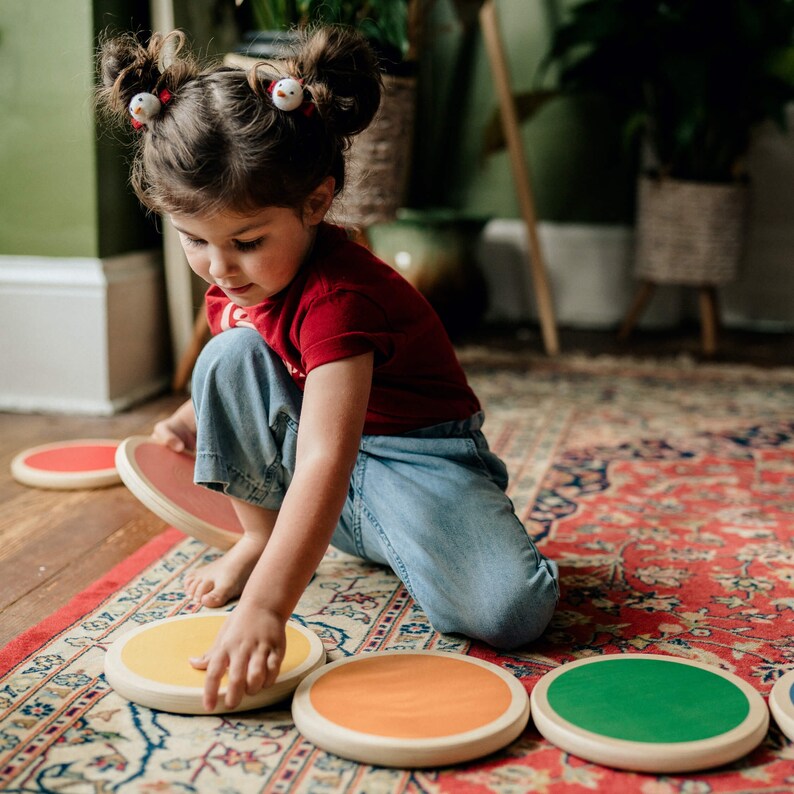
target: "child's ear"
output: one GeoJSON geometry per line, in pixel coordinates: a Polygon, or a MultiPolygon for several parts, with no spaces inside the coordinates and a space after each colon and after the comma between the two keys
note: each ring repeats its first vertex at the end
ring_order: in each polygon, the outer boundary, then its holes
{"type": "Polygon", "coordinates": [[[329,209],[334,198],[335,179],[329,176],[312,192],[306,200],[304,207],[304,220],[309,225],[317,225],[323,220],[329,209]]]}

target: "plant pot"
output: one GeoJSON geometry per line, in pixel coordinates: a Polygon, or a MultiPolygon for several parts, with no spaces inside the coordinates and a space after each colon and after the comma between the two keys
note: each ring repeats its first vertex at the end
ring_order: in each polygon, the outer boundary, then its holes
{"type": "Polygon", "coordinates": [[[370,126],[354,138],[348,154],[345,188],[334,204],[333,220],[347,227],[368,228],[374,224],[388,222],[395,218],[398,210],[404,203],[410,168],[415,114],[416,78],[383,74],[383,94],[379,111],[370,126]]]}
{"type": "Polygon", "coordinates": [[[656,178],[644,176],[639,179],[637,213],[635,267],[636,276],[641,280],[659,284],[705,285],[716,286],[735,280],[742,255],[746,217],[748,187],[743,183],[720,184],[656,178]]]}
{"type": "Polygon", "coordinates": [[[476,327],[482,319],[488,304],[486,281],[477,264],[475,256],[478,240],[488,219],[463,215],[446,209],[420,210],[401,209],[393,222],[371,226],[367,232],[374,252],[402,275],[423,294],[439,315],[448,332],[453,338],[476,327]]]}

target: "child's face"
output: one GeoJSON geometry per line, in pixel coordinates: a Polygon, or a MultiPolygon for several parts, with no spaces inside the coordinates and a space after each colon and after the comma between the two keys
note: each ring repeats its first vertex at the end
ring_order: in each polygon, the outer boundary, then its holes
{"type": "Polygon", "coordinates": [[[322,220],[333,197],[333,180],[330,180],[330,191],[323,184],[309,199],[303,212],[281,207],[267,207],[246,215],[223,213],[211,216],[171,215],[171,221],[180,234],[181,242],[191,269],[208,283],[219,286],[231,301],[240,307],[251,307],[280,292],[290,284],[311,249],[317,226],[322,220]]]}

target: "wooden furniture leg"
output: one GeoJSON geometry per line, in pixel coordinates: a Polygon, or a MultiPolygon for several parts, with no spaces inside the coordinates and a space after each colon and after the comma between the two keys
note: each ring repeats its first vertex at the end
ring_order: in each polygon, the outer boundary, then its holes
{"type": "Polygon", "coordinates": [[[701,336],[704,355],[715,355],[717,348],[717,340],[719,320],[719,314],[716,287],[712,286],[702,286],[699,290],[699,302],[701,322],[701,336]]]}
{"type": "MultiPolygon", "coordinates": [[[[169,324],[174,362],[182,362],[195,343],[191,338],[191,325],[193,324],[192,273],[187,264],[177,232],[166,218],[162,218],[164,267],[169,324]]],[[[175,17],[173,0],[150,0],[149,5],[153,28],[165,34],[175,29],[175,17]]],[[[172,55],[172,48],[165,55],[166,62],[172,55]]],[[[172,385],[176,381],[179,373],[174,374],[172,385]]]]}
{"type": "Polygon", "coordinates": [[[553,303],[544,259],[538,235],[535,209],[528,166],[526,162],[504,49],[499,29],[494,0],[484,0],[478,15],[499,99],[502,121],[521,213],[527,227],[530,249],[530,264],[545,350],[548,355],[555,355],[560,351],[553,303]]]}
{"type": "Polygon", "coordinates": [[[189,381],[198,356],[209,338],[210,332],[203,304],[195,316],[192,334],[188,344],[180,358],[172,380],[172,391],[181,392],[185,390],[189,381]]]}
{"type": "Polygon", "coordinates": [[[641,283],[624,321],[618,333],[618,338],[622,340],[627,339],[646,307],[655,290],[655,285],[651,282],[645,281],[641,283]]]}

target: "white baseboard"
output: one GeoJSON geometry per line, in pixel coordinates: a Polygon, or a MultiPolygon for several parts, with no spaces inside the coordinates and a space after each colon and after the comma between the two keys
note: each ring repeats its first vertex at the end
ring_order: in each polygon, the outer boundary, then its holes
{"type": "MultiPolygon", "coordinates": [[[[539,222],[538,232],[548,273],[558,324],[563,327],[605,329],[618,327],[625,316],[638,285],[633,275],[634,234],[632,227],[539,222]]],[[[794,228],[762,225],[755,223],[749,230],[745,262],[738,281],[720,289],[723,324],[730,327],[758,330],[788,331],[794,328],[794,228]]],[[[494,219],[487,224],[477,251],[477,258],[489,288],[490,303],[486,319],[492,321],[533,322],[538,319],[530,273],[527,232],[523,221],[516,219],[494,219]]],[[[686,288],[666,285],[657,288],[639,323],[640,327],[653,328],[673,327],[684,319],[697,319],[697,303],[686,288]]]]}
{"type": "Polygon", "coordinates": [[[0,410],[35,412],[56,412],[110,415],[163,389],[168,380],[168,332],[161,259],[159,253],[146,251],[104,259],[84,258],[0,257],[0,403],[0,410]]]}

